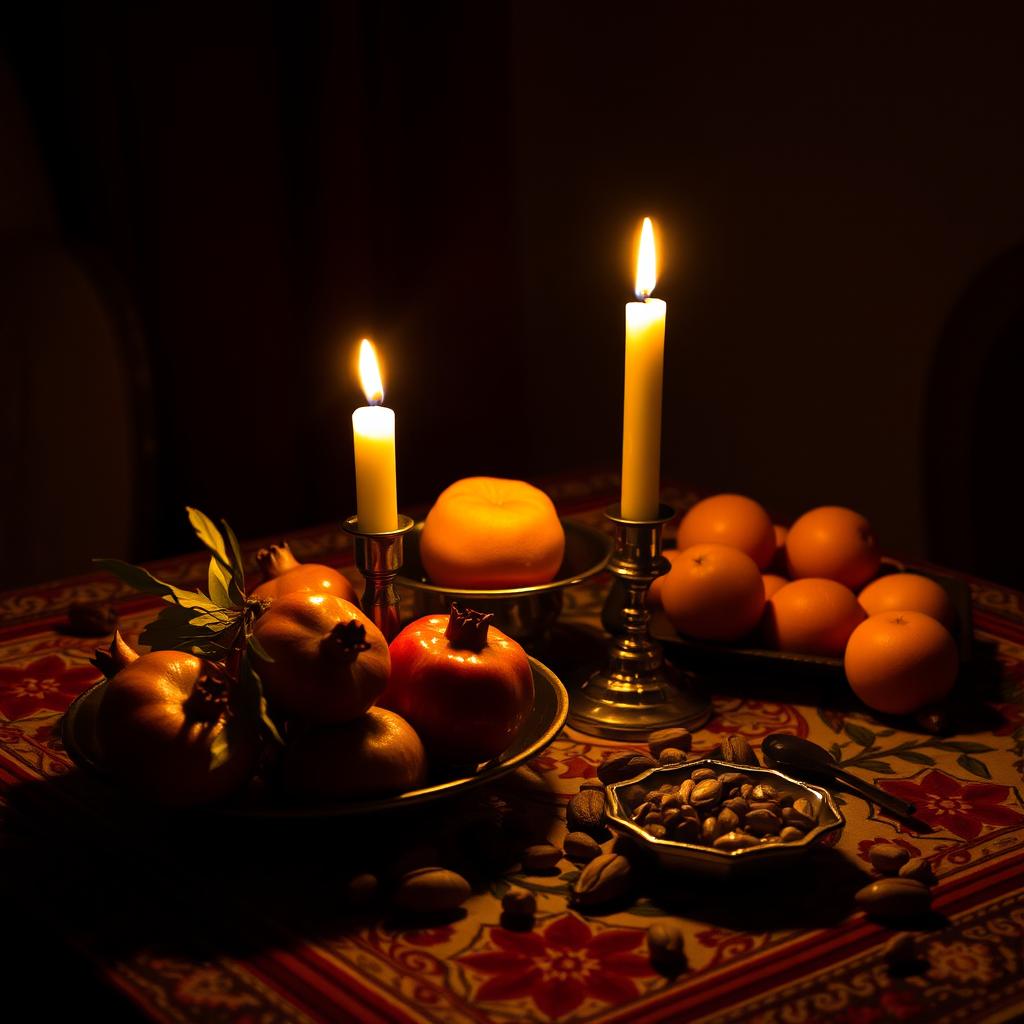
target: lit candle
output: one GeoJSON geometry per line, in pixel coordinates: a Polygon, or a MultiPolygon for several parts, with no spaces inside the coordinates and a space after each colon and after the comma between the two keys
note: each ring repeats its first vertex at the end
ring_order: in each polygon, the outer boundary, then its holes
{"type": "Polygon", "coordinates": [[[660,502],[660,445],[664,337],[667,305],[663,300],[650,298],[657,276],[653,228],[650,218],[644,218],[638,254],[635,291],[638,301],[626,303],[625,368],[621,516],[626,519],[642,521],[656,518],[660,502]]]}
{"type": "Polygon", "coordinates": [[[355,460],[358,529],[364,533],[382,533],[396,530],[398,526],[395,445],[395,418],[393,410],[383,407],[383,386],[375,351],[371,342],[363,338],[360,346],[359,371],[362,387],[369,404],[354,411],[352,416],[355,460]]]}

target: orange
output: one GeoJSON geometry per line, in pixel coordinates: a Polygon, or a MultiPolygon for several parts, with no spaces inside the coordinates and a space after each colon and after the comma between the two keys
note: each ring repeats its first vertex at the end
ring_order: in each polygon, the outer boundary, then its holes
{"type": "Polygon", "coordinates": [[[840,658],[850,634],[866,617],[852,590],[830,579],[808,578],[791,582],[779,589],[767,603],[763,628],[767,640],[771,646],[783,651],[840,658]]]}
{"type": "Polygon", "coordinates": [[[284,755],[284,780],[288,789],[302,797],[338,800],[378,797],[402,792],[422,785],[426,777],[426,755],[419,737],[408,722],[395,712],[373,706],[365,715],[340,725],[318,725],[290,732],[284,755]]]}
{"type": "Polygon", "coordinates": [[[931,616],[951,630],[955,620],[955,614],[948,594],[940,584],[925,576],[907,572],[899,572],[882,576],[868,584],[858,595],[859,602],[869,616],[883,612],[908,610],[920,612],[931,616]]]}
{"type": "Polygon", "coordinates": [[[835,580],[855,590],[876,574],[880,561],[876,538],[867,519],[855,511],[840,506],[823,506],[807,512],[792,525],[786,539],[786,553],[788,573],[792,578],[817,577],[835,580]]]}
{"type": "MultiPolygon", "coordinates": [[[[648,591],[646,602],[648,607],[653,608],[658,608],[662,607],[661,594],[662,587],[667,574],[655,579],[648,591]]],[[[679,553],[678,549],[664,549],[662,553],[673,565],[679,553]]]]}
{"type": "Polygon", "coordinates": [[[762,574],[765,595],[765,599],[768,600],[779,590],[784,586],[788,585],[790,581],[780,575],[770,573],[762,574]]]}
{"type": "Polygon", "coordinates": [[[677,538],[677,548],[683,549],[696,544],[711,543],[728,545],[737,548],[753,559],[759,569],[767,568],[775,554],[776,548],[775,532],[769,516],[760,504],[750,498],[735,494],[721,494],[701,500],[689,510],[680,522],[677,538]]]}
{"type": "Polygon", "coordinates": [[[728,642],[739,640],[757,625],[764,607],[764,590],[757,564],[739,549],[721,544],[704,543],[691,546],[679,553],[661,588],[662,603],[669,620],[680,633],[702,639],[728,642]]]}
{"type": "Polygon", "coordinates": [[[488,477],[473,477],[456,481],[442,492],[427,516],[420,540],[420,552],[423,565],[431,581],[438,585],[464,589],[504,589],[546,583],[554,578],[561,564],[565,543],[564,532],[551,499],[542,491],[523,481],[488,477]]]}
{"type": "Polygon", "coordinates": [[[891,611],[873,615],[858,626],[849,639],[844,661],[846,675],[852,689],[865,704],[878,711],[895,714],[909,713],[942,699],[953,687],[959,668],[958,652],[950,633],[934,617],[915,611],[891,611]]]}

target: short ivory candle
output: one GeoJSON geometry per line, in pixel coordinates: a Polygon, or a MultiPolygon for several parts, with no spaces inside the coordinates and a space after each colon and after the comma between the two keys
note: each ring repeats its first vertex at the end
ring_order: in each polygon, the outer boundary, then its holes
{"type": "Polygon", "coordinates": [[[664,340],[667,305],[663,300],[649,298],[656,282],[656,254],[651,219],[644,218],[638,254],[635,291],[638,301],[626,303],[625,368],[621,515],[626,520],[648,521],[657,517],[660,501],[660,444],[664,340]]]}
{"type": "Polygon", "coordinates": [[[363,533],[385,533],[398,529],[395,442],[395,411],[383,406],[383,387],[375,351],[371,342],[364,338],[360,345],[359,368],[361,383],[369,405],[354,410],[352,418],[354,443],[358,529],[363,533]]]}

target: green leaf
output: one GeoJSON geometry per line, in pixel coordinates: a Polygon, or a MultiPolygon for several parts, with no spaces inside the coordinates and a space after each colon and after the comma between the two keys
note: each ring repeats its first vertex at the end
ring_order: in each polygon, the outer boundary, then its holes
{"type": "Polygon", "coordinates": [[[972,753],[980,753],[991,752],[997,748],[980,743],[969,741],[931,741],[926,745],[942,750],[955,752],[972,753]]]}
{"type": "Polygon", "coordinates": [[[212,657],[222,657],[227,653],[219,640],[220,628],[216,631],[191,625],[191,620],[196,617],[194,611],[175,604],[171,604],[164,607],[156,618],[152,619],[146,626],[140,636],[140,642],[154,650],[178,650],[198,653],[212,657]]]}
{"type": "Polygon", "coordinates": [[[894,774],[894,769],[883,761],[875,760],[864,760],[855,762],[857,767],[870,771],[877,772],[881,774],[894,774]]]}
{"type": "Polygon", "coordinates": [[[211,557],[208,569],[208,588],[211,599],[221,607],[226,608],[240,607],[235,605],[229,594],[229,587],[231,578],[229,574],[230,570],[226,570],[216,558],[211,557]]]}
{"type": "Polygon", "coordinates": [[[275,723],[269,714],[260,679],[253,666],[247,649],[242,656],[239,668],[239,683],[244,688],[247,703],[252,710],[260,719],[264,727],[269,734],[279,745],[283,746],[284,742],[275,723]]]}
{"type": "Polygon", "coordinates": [[[876,738],[874,732],[863,726],[853,723],[848,722],[845,726],[845,732],[849,737],[864,748],[869,748],[873,746],[876,738]]]}
{"type": "Polygon", "coordinates": [[[230,567],[233,583],[243,603],[245,599],[245,585],[243,560],[237,538],[227,521],[222,518],[221,522],[229,545],[230,559],[230,567]]]}
{"type": "Polygon", "coordinates": [[[896,751],[891,755],[901,760],[916,764],[927,765],[933,765],[937,762],[931,757],[916,750],[909,750],[905,751],[896,751]]]}
{"type": "Polygon", "coordinates": [[[247,643],[254,653],[264,662],[273,662],[274,660],[251,632],[247,639],[247,643]]]}
{"type": "Polygon", "coordinates": [[[210,751],[210,762],[209,766],[211,771],[218,769],[227,763],[231,755],[231,748],[227,728],[222,728],[214,738],[211,744],[210,751]]]}
{"type": "Polygon", "coordinates": [[[967,753],[963,753],[957,760],[958,765],[975,775],[983,779],[988,780],[992,778],[988,768],[983,762],[967,753]]]}
{"type": "Polygon", "coordinates": [[[95,562],[141,592],[160,596],[166,601],[175,603],[185,608],[199,609],[207,611],[214,611],[218,606],[207,597],[198,591],[190,591],[179,588],[158,579],[142,567],[132,565],[116,559],[96,559],[95,562]]]}
{"type": "Polygon", "coordinates": [[[219,633],[236,621],[240,613],[236,612],[232,613],[226,609],[218,609],[212,612],[204,612],[188,620],[191,627],[211,628],[219,633]]]}
{"type": "Polygon", "coordinates": [[[190,507],[186,507],[189,520],[198,539],[224,567],[230,571],[231,567],[227,549],[221,532],[209,517],[197,509],[190,507]]]}

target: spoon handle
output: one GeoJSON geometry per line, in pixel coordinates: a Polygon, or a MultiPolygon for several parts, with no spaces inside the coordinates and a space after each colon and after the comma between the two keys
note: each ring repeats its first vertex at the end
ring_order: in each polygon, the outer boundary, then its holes
{"type": "Polygon", "coordinates": [[[900,817],[909,817],[913,815],[916,809],[915,805],[889,794],[877,787],[860,779],[844,769],[837,767],[831,770],[835,776],[842,779],[848,786],[885,809],[900,817]]]}

